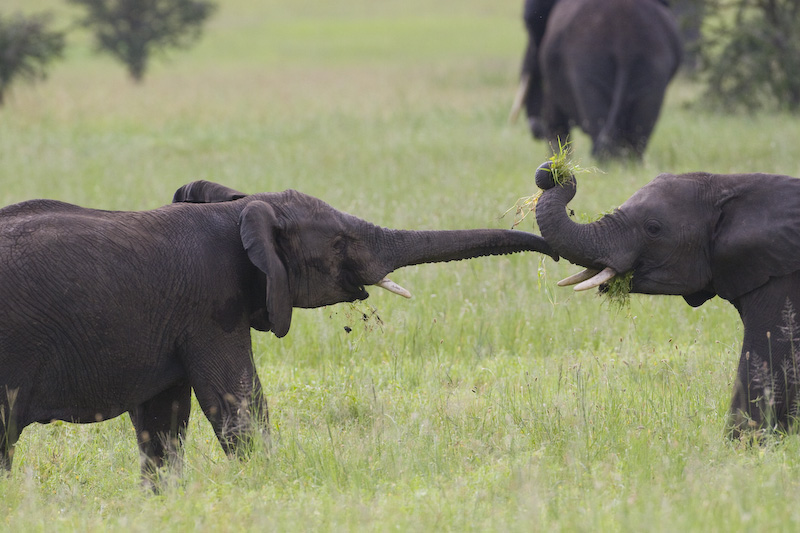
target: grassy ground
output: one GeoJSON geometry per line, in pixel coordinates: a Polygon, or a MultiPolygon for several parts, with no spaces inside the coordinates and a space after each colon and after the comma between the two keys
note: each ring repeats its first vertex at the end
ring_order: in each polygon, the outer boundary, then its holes
{"type": "MultiPolygon", "coordinates": [[[[752,449],[723,439],[723,429],[741,338],[741,326],[733,309],[719,298],[693,310],[679,298],[634,296],[629,311],[616,312],[597,297],[554,287],[574,267],[529,255],[406,268],[392,277],[416,294],[411,302],[376,292],[365,304],[297,311],[286,339],[253,332],[257,364],[270,401],[274,439],[271,451],[242,462],[225,458],[200,412],[192,414],[183,479],[159,497],[139,489],[135,438],[128,417],[86,427],[62,423],[27,427],[19,443],[11,476],[0,479],[0,528],[11,531],[128,529],[133,530],[557,530],[797,530],[800,514],[794,495],[800,488],[800,440],[794,435],[752,449]],[[360,320],[373,306],[382,320],[360,320]]],[[[149,209],[168,202],[177,186],[203,177],[249,192],[296,188],[378,224],[406,228],[510,227],[511,219],[498,217],[521,196],[533,193],[533,169],[549,155],[544,146],[531,140],[522,125],[505,124],[524,40],[517,3],[464,0],[374,2],[362,0],[336,2],[231,0],[222,3],[199,46],[154,63],[143,85],[131,84],[120,64],[92,54],[88,35],[71,34],[67,55],[44,84],[15,86],[0,114],[0,204],[45,196],[106,209],[149,209]]],[[[735,117],[709,114],[696,104],[697,86],[686,79],[675,82],[644,162],[636,166],[606,165],[604,175],[582,175],[574,209],[590,215],[613,208],[660,172],[775,172],[800,176],[796,147],[800,124],[790,116],[735,117]]],[[[56,8],[63,24],[76,12],[57,0],[9,0],[2,10],[56,8]]],[[[591,167],[586,137],[576,137],[576,158],[591,167]]]]}

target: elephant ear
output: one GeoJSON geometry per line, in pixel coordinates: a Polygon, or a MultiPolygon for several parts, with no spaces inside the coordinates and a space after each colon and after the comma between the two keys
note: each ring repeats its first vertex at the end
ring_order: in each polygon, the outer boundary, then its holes
{"type": "Polygon", "coordinates": [[[194,203],[215,203],[236,200],[248,195],[219,184],[203,180],[198,180],[185,185],[181,187],[175,192],[172,202],[175,203],[183,202],[194,203]]]}
{"type": "Polygon", "coordinates": [[[735,177],[745,185],[728,189],[718,205],[720,214],[712,237],[712,270],[714,291],[729,302],[767,283],[771,278],[784,276],[800,270],[800,201],[800,180],[786,176],[755,174],[735,177]]]}
{"type": "Polygon", "coordinates": [[[279,338],[285,336],[289,331],[292,313],[292,300],[290,295],[287,272],[276,252],[275,232],[279,230],[279,222],[272,207],[267,203],[260,201],[252,201],[242,210],[239,221],[242,244],[251,262],[266,275],[266,308],[271,331],[279,338]]]}

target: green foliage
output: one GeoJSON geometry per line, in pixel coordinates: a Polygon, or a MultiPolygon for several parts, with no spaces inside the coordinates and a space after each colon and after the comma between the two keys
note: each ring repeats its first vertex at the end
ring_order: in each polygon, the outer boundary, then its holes
{"type": "Polygon", "coordinates": [[[13,16],[4,17],[0,15],[0,106],[3,102],[5,94],[12,81],[16,78],[31,80],[45,78],[47,66],[56,59],[61,57],[64,45],[64,33],[49,30],[50,16],[46,14],[33,15],[27,16],[18,14],[13,16]]]}
{"type": "Polygon", "coordinates": [[[80,23],[94,32],[98,49],[114,56],[125,64],[132,78],[137,81],[141,81],[145,73],[148,62],[152,55],[170,48],[186,48],[195,42],[201,34],[202,25],[215,9],[215,4],[207,0],[68,0],[72,3],[83,6],[88,11],[80,23]]]}
{"type": "Polygon", "coordinates": [[[707,12],[715,14],[704,30],[705,73],[708,86],[706,94],[709,101],[724,109],[739,108],[750,110],[764,108],[800,112],[800,70],[797,65],[800,54],[800,3],[795,0],[708,0],[707,12]]]}

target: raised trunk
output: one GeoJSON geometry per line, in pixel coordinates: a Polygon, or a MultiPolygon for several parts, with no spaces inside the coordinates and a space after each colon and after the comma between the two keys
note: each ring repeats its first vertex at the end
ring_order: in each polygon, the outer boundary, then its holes
{"type": "Polygon", "coordinates": [[[534,251],[547,254],[556,259],[558,258],[542,237],[524,231],[495,229],[428,231],[387,230],[382,228],[378,237],[382,240],[382,244],[374,248],[380,251],[385,267],[392,271],[401,267],[425,263],[442,262],[474,258],[483,256],[508,254],[526,251],[534,251]]]}
{"type": "Polygon", "coordinates": [[[612,243],[625,239],[625,232],[618,218],[624,216],[619,212],[605,216],[596,222],[585,224],[576,223],[567,214],[566,207],[575,195],[577,185],[573,177],[561,186],[556,185],[544,191],[536,206],[536,219],[542,235],[549,245],[561,256],[573,263],[589,268],[601,270],[607,267],[612,267],[618,272],[624,272],[632,266],[620,263],[620,257],[612,254],[613,250],[622,248],[612,243]]]}

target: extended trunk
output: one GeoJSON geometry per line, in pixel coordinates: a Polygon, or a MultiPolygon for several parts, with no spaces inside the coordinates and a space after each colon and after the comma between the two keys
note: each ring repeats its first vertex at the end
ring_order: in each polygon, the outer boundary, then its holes
{"type": "Polygon", "coordinates": [[[401,267],[425,263],[441,262],[474,258],[483,256],[508,254],[526,251],[534,251],[547,254],[555,259],[559,258],[541,236],[522,231],[493,229],[427,231],[388,230],[382,229],[379,236],[385,243],[376,247],[381,253],[385,266],[391,271],[401,267]]]}
{"type": "Polygon", "coordinates": [[[502,255],[526,251],[542,252],[558,258],[542,237],[524,231],[483,229],[481,230],[419,231],[394,231],[391,237],[396,243],[394,260],[396,268],[418,264],[459,260],[494,255],[502,255]]]}

